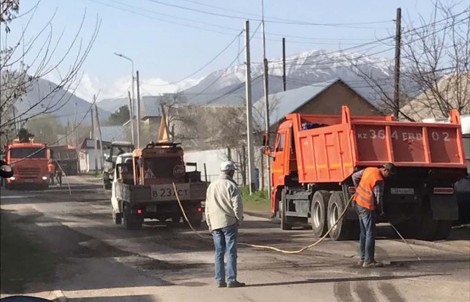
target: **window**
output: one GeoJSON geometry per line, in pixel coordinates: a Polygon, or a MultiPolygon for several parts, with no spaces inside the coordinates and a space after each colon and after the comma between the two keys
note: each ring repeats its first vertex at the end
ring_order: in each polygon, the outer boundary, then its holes
{"type": "Polygon", "coordinates": [[[285,140],[285,135],[286,134],[282,133],[278,135],[278,137],[275,151],[277,152],[282,151],[284,150],[285,140]]]}
{"type": "Polygon", "coordinates": [[[16,158],[14,159],[30,157],[31,158],[46,158],[46,149],[44,148],[12,148],[14,149],[10,149],[10,158],[16,158]]]}

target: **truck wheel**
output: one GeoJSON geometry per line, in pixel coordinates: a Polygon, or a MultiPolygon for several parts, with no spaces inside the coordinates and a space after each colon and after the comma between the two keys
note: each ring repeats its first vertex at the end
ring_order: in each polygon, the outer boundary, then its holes
{"type": "Polygon", "coordinates": [[[143,219],[134,215],[130,214],[130,210],[128,205],[124,204],[123,215],[124,224],[127,230],[137,230],[142,228],[143,219]]]}
{"type": "Polygon", "coordinates": [[[434,240],[443,240],[447,239],[450,233],[452,227],[453,221],[445,220],[440,220],[439,222],[438,220],[438,225],[436,233],[434,237],[434,240]]]}
{"type": "Polygon", "coordinates": [[[334,241],[351,239],[357,231],[354,229],[358,227],[358,225],[354,220],[350,220],[343,218],[339,220],[341,214],[343,213],[345,205],[343,201],[342,192],[333,192],[330,196],[328,203],[327,220],[328,230],[332,228],[333,224],[335,226],[331,231],[329,235],[334,241]]]}
{"type": "Polygon", "coordinates": [[[399,223],[393,225],[403,237],[407,239],[412,238],[416,238],[416,232],[415,221],[413,220],[406,220],[399,223]]]}
{"type": "Polygon", "coordinates": [[[285,207],[286,203],[286,188],[283,188],[281,194],[281,198],[280,205],[279,210],[280,208],[280,213],[281,229],[284,230],[291,230],[292,228],[292,224],[288,217],[286,215],[286,211],[285,207]]]}
{"type": "Polygon", "coordinates": [[[418,218],[416,224],[416,238],[421,240],[425,240],[429,241],[436,240],[436,236],[438,232],[439,225],[439,221],[433,219],[432,209],[428,201],[424,201],[418,214],[418,218]]]}
{"type": "Polygon", "coordinates": [[[119,225],[122,224],[122,213],[116,213],[113,211],[112,215],[114,224],[115,224],[119,225]]]}
{"type": "Polygon", "coordinates": [[[319,237],[323,236],[327,230],[326,224],[327,210],[328,201],[330,197],[330,192],[323,190],[315,192],[312,198],[311,208],[310,215],[310,220],[314,236],[319,237]]]}

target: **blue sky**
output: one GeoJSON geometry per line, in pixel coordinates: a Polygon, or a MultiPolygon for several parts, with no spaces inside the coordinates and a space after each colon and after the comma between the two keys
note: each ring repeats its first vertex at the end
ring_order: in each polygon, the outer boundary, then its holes
{"type": "MultiPolygon", "coordinates": [[[[101,88],[102,97],[125,95],[130,83],[130,63],[112,54],[118,52],[132,58],[144,84],[143,94],[158,92],[161,80],[169,82],[177,81],[199,69],[213,58],[232,41],[235,41],[213,62],[191,78],[200,78],[213,71],[228,67],[235,59],[235,64],[244,63],[244,53],[236,60],[237,54],[243,49],[244,35],[239,35],[244,26],[244,20],[249,19],[252,32],[259,26],[261,17],[261,0],[217,1],[212,0],[40,0],[27,31],[26,38],[33,38],[52,16],[52,32],[55,38],[64,33],[57,52],[62,54],[72,39],[84,15],[86,19],[80,36],[86,42],[90,37],[97,19],[101,20],[101,29],[82,70],[84,77],[78,91],[80,96],[87,98],[101,88]]],[[[393,35],[395,30],[394,20],[397,6],[402,8],[404,26],[414,23],[418,24],[420,15],[428,19],[433,9],[432,1],[428,0],[333,0],[325,1],[303,0],[264,0],[264,9],[267,40],[267,57],[272,59],[282,57],[281,38],[286,37],[287,56],[315,49],[338,50],[393,35]]],[[[13,43],[25,27],[31,13],[18,19],[11,24],[12,31],[7,38],[8,43],[13,43]]],[[[260,61],[262,56],[261,28],[252,41],[252,61],[260,61]]],[[[38,3],[33,0],[21,0],[20,13],[24,13],[38,3]]],[[[375,45],[375,49],[361,48],[356,50],[373,52],[388,49],[391,45],[375,45]]],[[[59,69],[64,73],[74,56],[70,56],[59,69]]],[[[393,51],[379,54],[384,57],[393,57],[393,51]]],[[[57,70],[55,75],[49,75],[50,80],[59,75],[57,70]]]]}

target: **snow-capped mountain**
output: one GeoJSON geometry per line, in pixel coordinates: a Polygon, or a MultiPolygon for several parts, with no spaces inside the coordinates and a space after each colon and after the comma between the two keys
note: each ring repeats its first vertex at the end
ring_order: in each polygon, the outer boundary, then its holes
{"type": "MultiPolygon", "coordinates": [[[[325,50],[315,50],[286,58],[286,75],[287,89],[293,89],[338,78],[340,78],[366,98],[375,103],[379,101],[380,96],[371,88],[367,81],[360,77],[358,73],[368,75],[381,84],[386,91],[392,91],[393,61],[387,59],[365,56],[361,54],[324,51],[325,50]]],[[[242,102],[245,96],[245,65],[239,65],[222,70],[218,70],[210,74],[193,87],[183,91],[190,103],[213,103],[234,104],[242,102]]],[[[280,92],[283,88],[282,77],[282,59],[277,59],[269,61],[269,94],[280,92]]],[[[252,63],[252,97],[255,102],[264,95],[263,76],[263,63],[252,63]]]]}

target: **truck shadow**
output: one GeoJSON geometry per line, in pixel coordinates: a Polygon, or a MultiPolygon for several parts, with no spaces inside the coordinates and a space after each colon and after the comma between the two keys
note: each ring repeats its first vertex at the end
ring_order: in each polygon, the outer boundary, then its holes
{"type": "Polygon", "coordinates": [[[246,287],[257,287],[278,286],[289,285],[312,284],[332,283],[353,282],[381,281],[405,279],[434,276],[445,276],[450,274],[415,274],[413,275],[407,275],[399,276],[393,275],[371,276],[362,277],[340,278],[329,278],[309,279],[297,281],[278,282],[268,283],[251,284],[247,284],[246,287]]]}

